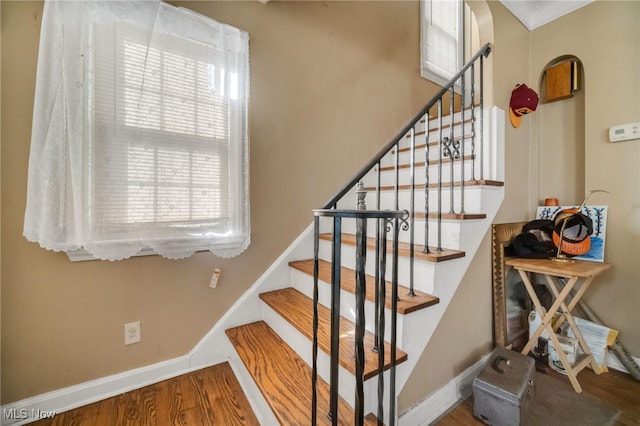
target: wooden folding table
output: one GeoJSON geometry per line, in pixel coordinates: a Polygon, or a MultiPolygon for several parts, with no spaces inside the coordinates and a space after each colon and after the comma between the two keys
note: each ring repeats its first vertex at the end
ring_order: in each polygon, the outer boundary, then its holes
{"type": "Polygon", "coordinates": [[[597,375],[601,371],[583,336],[572,317],[571,312],[596,276],[610,267],[611,265],[607,263],[572,260],[565,262],[548,259],[536,259],[512,258],[505,261],[505,265],[510,265],[518,271],[522,279],[537,312],[542,321],[533,334],[523,349],[522,354],[528,354],[544,330],[547,330],[549,337],[557,351],[563,366],[574,389],[578,393],[583,392],[577,378],[577,374],[589,364],[597,375]],[[558,330],[565,320],[568,322],[584,354],[571,366],[565,353],[559,349],[560,345],[555,330],[558,330]],[[528,273],[536,273],[544,276],[555,299],[549,310],[545,311],[536,294],[528,273]],[[568,279],[564,286],[557,282],[558,277],[568,279]],[[556,322],[552,324],[555,313],[560,312],[560,316],[556,322]],[[576,290],[568,302],[565,301],[574,288],[576,290]]]}

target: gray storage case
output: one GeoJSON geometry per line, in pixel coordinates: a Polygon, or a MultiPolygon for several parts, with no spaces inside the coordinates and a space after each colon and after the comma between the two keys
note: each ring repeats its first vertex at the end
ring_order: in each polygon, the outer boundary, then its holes
{"type": "Polygon", "coordinates": [[[535,360],[519,353],[498,346],[492,354],[487,364],[479,375],[473,380],[474,415],[486,424],[498,426],[507,425],[520,425],[526,416],[529,403],[534,393],[534,382],[535,360]]]}

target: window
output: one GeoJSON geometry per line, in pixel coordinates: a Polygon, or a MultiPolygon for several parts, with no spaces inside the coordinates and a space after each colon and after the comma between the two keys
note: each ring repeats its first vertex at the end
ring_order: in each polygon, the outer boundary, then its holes
{"type": "Polygon", "coordinates": [[[464,11],[467,7],[462,0],[421,0],[421,76],[443,86],[464,66],[465,34],[464,11]]]}
{"type": "Polygon", "coordinates": [[[114,260],[151,252],[171,258],[182,258],[204,248],[224,257],[236,255],[246,249],[250,239],[248,191],[248,37],[246,33],[184,9],[157,2],[46,2],[36,89],[25,230],[25,236],[47,248],[74,253],[85,251],[98,258],[114,260]],[[50,90],[51,80],[62,87],[62,91],[50,90]],[[43,54],[43,45],[54,55],[43,54]]]}

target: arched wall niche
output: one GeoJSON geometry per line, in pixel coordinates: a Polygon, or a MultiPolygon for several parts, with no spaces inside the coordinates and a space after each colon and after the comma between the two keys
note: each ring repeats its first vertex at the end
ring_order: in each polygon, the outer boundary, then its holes
{"type": "Polygon", "coordinates": [[[559,99],[553,99],[553,96],[547,93],[550,80],[547,74],[563,65],[570,65],[571,68],[576,70],[571,72],[572,75],[566,76],[571,79],[567,81],[567,85],[575,85],[575,88],[571,90],[571,94],[570,97],[572,97],[579,91],[583,90],[583,68],[581,60],[573,55],[562,55],[549,62],[543,69],[540,76],[540,89],[539,94],[541,103],[556,102],[559,99]]]}
{"type": "Polygon", "coordinates": [[[580,204],[585,195],[585,92],[587,87],[585,80],[585,71],[579,58],[572,55],[563,55],[553,59],[541,70],[538,82],[538,92],[540,96],[540,102],[537,110],[539,127],[538,136],[538,164],[539,188],[538,199],[539,205],[544,204],[545,198],[557,198],[561,205],[569,205],[580,204]],[[576,68],[574,73],[577,80],[577,86],[570,96],[559,100],[549,100],[547,93],[547,75],[549,70],[557,65],[569,61],[573,62],[576,68]]]}

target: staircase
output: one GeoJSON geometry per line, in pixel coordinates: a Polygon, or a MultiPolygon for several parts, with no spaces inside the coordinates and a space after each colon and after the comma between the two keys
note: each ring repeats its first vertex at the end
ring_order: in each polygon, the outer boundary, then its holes
{"type": "Polygon", "coordinates": [[[399,421],[395,401],[443,315],[503,199],[503,145],[504,113],[495,107],[485,108],[482,101],[482,83],[478,91],[475,80],[482,82],[482,60],[490,53],[489,44],[481,49],[463,70],[372,160],[321,209],[315,211],[314,223],[289,247],[192,352],[191,366],[206,365],[229,360],[261,424],[305,425],[310,424],[394,424],[399,421]],[[446,98],[450,96],[449,111],[443,111],[446,98]],[[470,100],[464,84],[471,81],[470,100]],[[480,79],[473,72],[479,65],[480,79]]]}

